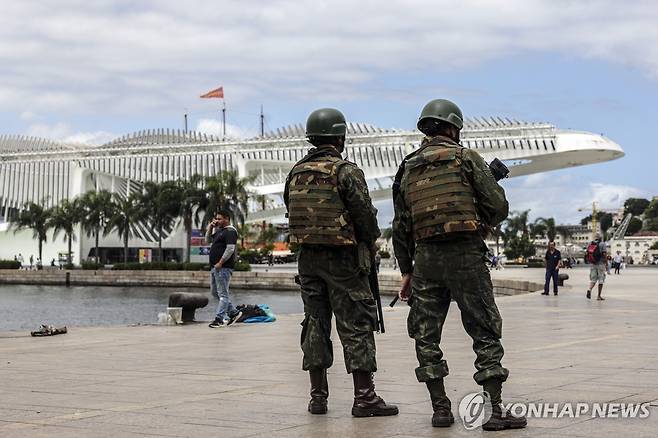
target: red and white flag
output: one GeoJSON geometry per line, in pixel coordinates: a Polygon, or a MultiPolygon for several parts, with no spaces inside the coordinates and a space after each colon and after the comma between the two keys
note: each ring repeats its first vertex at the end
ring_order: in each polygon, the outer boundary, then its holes
{"type": "Polygon", "coordinates": [[[200,96],[202,98],[219,98],[223,99],[224,95],[223,86],[216,89],[210,91],[200,96]]]}

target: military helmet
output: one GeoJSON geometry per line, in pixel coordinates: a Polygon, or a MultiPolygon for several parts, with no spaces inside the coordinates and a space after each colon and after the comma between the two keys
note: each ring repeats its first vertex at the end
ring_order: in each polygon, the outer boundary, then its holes
{"type": "Polygon", "coordinates": [[[343,136],[346,134],[347,128],[345,117],[340,111],[332,108],[324,108],[313,111],[309,116],[306,125],[306,137],[331,136],[343,136]]]}
{"type": "Polygon", "coordinates": [[[421,122],[428,119],[433,119],[448,123],[461,130],[463,126],[463,116],[461,111],[457,105],[449,100],[441,99],[435,99],[426,104],[422,110],[418,122],[417,126],[420,130],[421,122]]]}

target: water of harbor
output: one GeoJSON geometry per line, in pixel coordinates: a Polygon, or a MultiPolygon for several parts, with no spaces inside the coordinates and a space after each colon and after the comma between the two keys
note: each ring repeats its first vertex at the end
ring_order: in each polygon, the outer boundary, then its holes
{"type": "MultiPolygon", "coordinates": [[[[207,294],[210,298],[209,305],[196,311],[197,321],[209,321],[213,319],[218,300],[210,296],[209,291],[197,288],[128,287],[82,286],[65,287],[61,286],[0,285],[0,331],[15,330],[35,330],[43,323],[59,326],[101,326],[151,324],[157,323],[157,314],[166,310],[169,294],[176,292],[193,292],[207,294]]],[[[267,304],[277,314],[303,313],[303,306],[299,293],[293,292],[231,290],[233,304],[267,304]]]]}

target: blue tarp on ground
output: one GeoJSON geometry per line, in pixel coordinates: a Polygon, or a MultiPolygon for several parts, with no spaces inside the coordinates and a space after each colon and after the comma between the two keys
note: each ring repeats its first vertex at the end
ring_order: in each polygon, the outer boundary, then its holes
{"type": "Polygon", "coordinates": [[[258,304],[258,307],[266,313],[266,316],[257,316],[248,318],[242,321],[244,323],[265,323],[272,322],[276,321],[276,316],[271,310],[268,305],[262,304],[258,304]]]}

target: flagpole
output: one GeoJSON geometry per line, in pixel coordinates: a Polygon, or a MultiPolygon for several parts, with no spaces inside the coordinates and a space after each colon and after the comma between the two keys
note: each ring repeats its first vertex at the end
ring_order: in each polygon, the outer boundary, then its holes
{"type": "Polygon", "coordinates": [[[223,140],[225,140],[226,136],[226,108],[225,101],[226,100],[222,99],[223,104],[222,113],[222,124],[223,136],[223,140]]]}
{"type": "Polygon", "coordinates": [[[261,103],[260,114],[260,123],[261,137],[264,137],[264,117],[263,110],[263,106],[261,103]]]}

